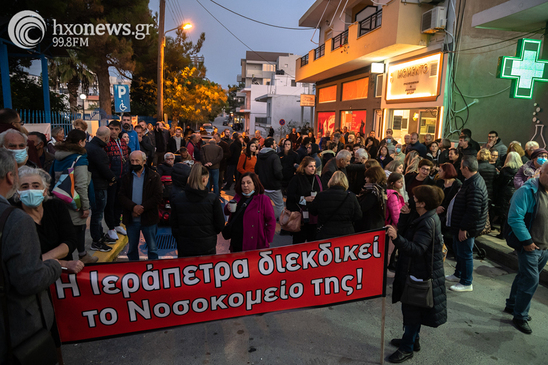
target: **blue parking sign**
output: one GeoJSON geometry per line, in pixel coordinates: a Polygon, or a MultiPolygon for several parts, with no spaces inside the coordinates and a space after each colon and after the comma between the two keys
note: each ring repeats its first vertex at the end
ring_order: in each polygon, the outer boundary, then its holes
{"type": "Polygon", "coordinates": [[[120,113],[129,112],[131,111],[130,106],[130,100],[129,85],[118,84],[113,85],[114,92],[114,96],[115,112],[120,113]]]}

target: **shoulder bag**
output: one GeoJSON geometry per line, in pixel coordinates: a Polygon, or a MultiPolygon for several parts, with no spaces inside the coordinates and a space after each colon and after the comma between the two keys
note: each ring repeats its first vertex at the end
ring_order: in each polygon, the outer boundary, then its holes
{"type": "Polygon", "coordinates": [[[9,207],[4,212],[0,218],[0,297],[4,319],[5,338],[8,355],[8,364],[32,365],[37,364],[52,365],[58,363],[56,347],[51,333],[48,329],[43,312],[40,294],[36,294],[36,298],[38,302],[43,327],[15,347],[12,348],[7,295],[9,290],[6,280],[2,255],[2,235],[5,223],[8,217],[15,208],[9,207]]]}
{"type": "Polygon", "coordinates": [[[405,285],[400,300],[404,304],[411,305],[422,308],[433,308],[434,305],[433,300],[433,296],[432,281],[433,271],[434,251],[436,239],[436,228],[435,221],[433,221],[434,227],[434,231],[432,243],[432,256],[430,278],[422,281],[417,281],[412,279],[409,274],[412,258],[410,258],[409,264],[407,270],[405,285]]]}

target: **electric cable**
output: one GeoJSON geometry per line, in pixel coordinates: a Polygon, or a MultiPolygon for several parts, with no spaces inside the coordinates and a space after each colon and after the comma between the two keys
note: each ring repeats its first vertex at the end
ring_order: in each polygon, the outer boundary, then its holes
{"type": "Polygon", "coordinates": [[[325,8],[324,9],[320,18],[319,18],[317,26],[316,26],[313,34],[310,40],[311,42],[317,45],[319,45],[319,42],[312,41],[315,35],[317,30],[321,28],[319,27],[325,13],[331,1],[332,0],[328,0],[328,1],[325,8]]]}

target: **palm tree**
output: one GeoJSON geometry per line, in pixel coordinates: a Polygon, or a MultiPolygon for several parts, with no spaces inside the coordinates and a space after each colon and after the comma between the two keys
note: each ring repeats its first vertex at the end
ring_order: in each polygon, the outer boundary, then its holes
{"type": "Polygon", "coordinates": [[[69,102],[70,108],[73,113],[78,111],[78,89],[81,85],[83,90],[87,90],[91,84],[95,81],[96,75],[87,68],[83,63],[78,60],[76,52],[72,50],[67,50],[68,57],[63,57],[55,58],[50,61],[49,67],[50,83],[52,87],[57,90],[61,84],[66,83],[69,95],[69,102]]]}

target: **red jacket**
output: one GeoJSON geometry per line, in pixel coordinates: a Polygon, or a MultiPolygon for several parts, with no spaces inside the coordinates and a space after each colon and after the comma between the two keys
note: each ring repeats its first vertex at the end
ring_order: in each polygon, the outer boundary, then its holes
{"type": "Polygon", "coordinates": [[[109,163],[111,171],[115,174],[117,179],[120,179],[123,175],[129,171],[129,149],[124,139],[113,140],[111,137],[106,147],[104,148],[109,158],[109,163]]]}

